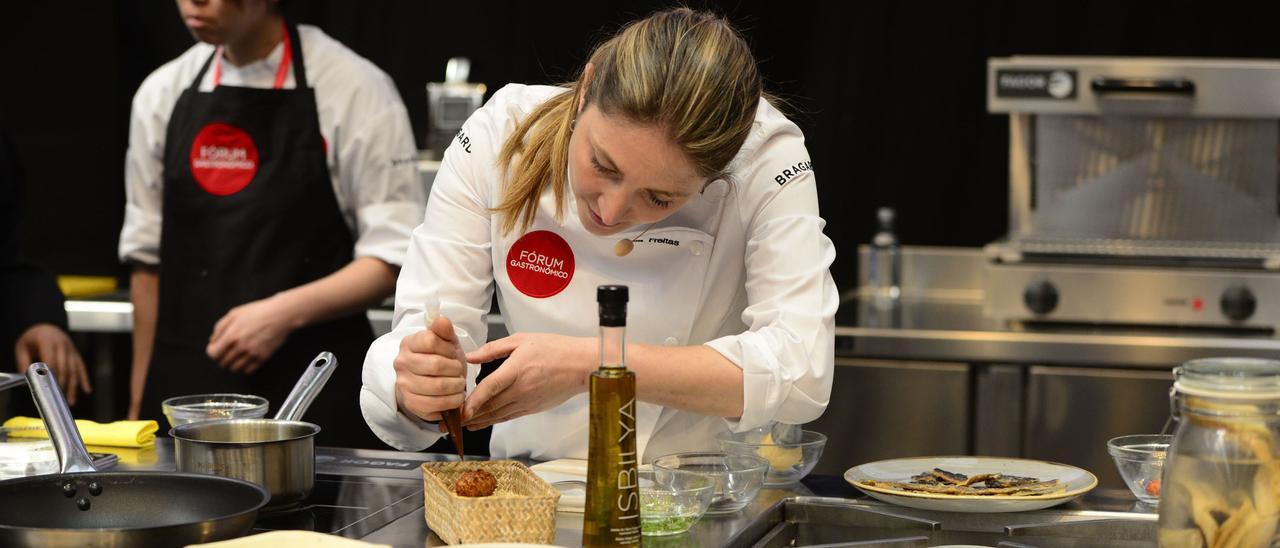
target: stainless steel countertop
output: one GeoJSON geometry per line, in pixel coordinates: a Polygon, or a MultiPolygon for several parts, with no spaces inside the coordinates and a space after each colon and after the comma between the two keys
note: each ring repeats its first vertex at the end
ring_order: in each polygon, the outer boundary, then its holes
{"type": "MultiPolygon", "coordinates": [[[[1003,535],[1005,525],[1045,524],[1099,519],[1156,520],[1157,516],[1150,507],[1139,507],[1130,495],[1127,501],[1123,498],[1087,497],[1053,508],[1016,514],[961,514],[925,511],[895,506],[859,495],[842,499],[852,506],[895,514],[944,521],[955,525],[962,517],[965,529],[1003,535]]],[[[665,537],[644,537],[643,546],[674,547],[723,547],[781,500],[791,497],[816,496],[812,490],[801,483],[790,487],[762,489],[753,502],[745,509],[727,516],[705,516],[687,533],[665,537]]],[[[419,547],[424,546],[445,546],[444,542],[429,530],[420,511],[406,515],[361,540],[401,547],[419,547]]],[[[582,547],[582,514],[559,512],[557,516],[555,545],[571,547],[582,547]]]]}
{"type": "MultiPolygon", "coordinates": [[[[644,537],[643,546],[700,547],[723,546],[726,542],[749,525],[753,519],[767,510],[777,501],[787,497],[808,493],[808,489],[798,484],[794,489],[762,489],[756,499],[745,509],[727,516],[705,516],[687,533],[666,537],[644,537]]],[[[403,517],[362,539],[369,542],[387,544],[398,547],[447,546],[442,540],[429,530],[421,511],[403,517]]],[[[583,513],[557,512],[556,517],[556,535],[554,543],[559,546],[582,547],[583,513]]]]}
{"type": "MultiPolygon", "coordinates": [[[[126,289],[112,293],[92,298],[67,300],[65,306],[68,316],[70,330],[74,332],[95,333],[128,333],[132,331],[132,307],[126,289]]],[[[390,331],[393,311],[389,306],[369,309],[366,315],[376,336],[390,331]]],[[[507,335],[502,316],[496,314],[490,314],[488,320],[491,339],[507,335]]]]}
{"type": "MultiPolygon", "coordinates": [[[[787,497],[814,496],[847,499],[849,504],[856,507],[962,525],[967,530],[1003,533],[1003,526],[1011,524],[1033,524],[1100,519],[1156,520],[1153,508],[1139,504],[1128,492],[1097,490],[1084,497],[1057,507],[1015,514],[960,514],[935,512],[898,507],[864,497],[839,478],[810,476],[804,483],[784,488],[765,488],[746,509],[728,516],[704,517],[688,533],[669,537],[645,537],[644,546],[683,546],[708,547],[724,545],[777,503],[787,497]]],[[[316,449],[318,474],[339,474],[386,478],[421,485],[421,473],[415,464],[428,461],[454,460],[452,456],[439,454],[320,447],[316,449]],[[385,465],[376,468],[354,467],[342,463],[367,461],[385,465]],[[385,466],[386,463],[398,463],[404,466],[385,466]]],[[[417,509],[363,537],[365,541],[403,547],[441,546],[445,544],[427,528],[420,502],[417,509]]],[[[171,439],[158,437],[154,455],[141,464],[119,463],[117,469],[168,471],[175,470],[171,439]]],[[[581,547],[582,513],[557,513],[556,545],[581,547]]]]}
{"type": "MultiPolygon", "coordinates": [[[[68,316],[69,329],[73,332],[98,333],[128,333],[132,331],[132,317],[133,307],[126,289],[91,298],[68,299],[64,305],[68,316]]],[[[389,331],[392,314],[390,309],[379,308],[368,310],[367,315],[372,325],[377,326],[382,325],[386,326],[378,333],[389,331]]]]}

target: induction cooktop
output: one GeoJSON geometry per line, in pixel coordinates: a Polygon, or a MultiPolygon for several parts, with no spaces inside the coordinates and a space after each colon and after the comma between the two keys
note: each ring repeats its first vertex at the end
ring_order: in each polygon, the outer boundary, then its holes
{"type": "Polygon", "coordinates": [[[312,494],[297,507],[260,515],[254,526],[255,533],[277,530],[309,530],[360,539],[412,512],[421,512],[423,507],[423,488],[420,469],[422,462],[438,457],[426,454],[407,455],[388,451],[340,449],[320,447],[316,451],[316,481],[312,494]]]}

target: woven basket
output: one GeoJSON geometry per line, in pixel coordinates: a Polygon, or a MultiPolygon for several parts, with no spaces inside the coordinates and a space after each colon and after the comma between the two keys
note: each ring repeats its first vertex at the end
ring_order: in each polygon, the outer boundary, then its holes
{"type": "Polygon", "coordinates": [[[561,494],[522,464],[514,461],[463,461],[459,462],[427,462],[422,465],[424,484],[425,518],[429,527],[443,540],[450,544],[486,542],[518,542],[552,544],[555,539],[556,504],[561,494]],[[455,494],[454,487],[460,475],[472,470],[486,470],[497,479],[497,490],[490,497],[463,497],[455,494]]]}

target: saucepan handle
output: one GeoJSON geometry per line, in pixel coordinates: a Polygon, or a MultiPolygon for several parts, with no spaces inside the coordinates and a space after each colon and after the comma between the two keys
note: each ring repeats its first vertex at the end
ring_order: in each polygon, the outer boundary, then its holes
{"type": "Polygon", "coordinates": [[[59,458],[61,473],[90,472],[96,471],[88,454],[68,406],[53,374],[45,363],[38,362],[30,365],[26,373],[27,381],[37,408],[41,415],[59,458]]]}
{"type": "Polygon", "coordinates": [[[338,364],[336,357],[330,352],[323,351],[312,360],[276,414],[274,419],[294,421],[300,420],[330,377],[338,364]]]}

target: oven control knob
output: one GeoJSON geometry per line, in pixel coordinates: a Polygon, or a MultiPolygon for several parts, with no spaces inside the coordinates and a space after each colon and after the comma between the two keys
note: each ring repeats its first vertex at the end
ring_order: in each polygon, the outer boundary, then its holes
{"type": "Polygon", "coordinates": [[[1028,284],[1024,290],[1023,296],[1023,300],[1028,309],[1037,314],[1046,314],[1054,310],[1058,304],[1059,296],[1055,286],[1050,282],[1046,280],[1038,280],[1028,284]]]}
{"type": "Polygon", "coordinates": [[[1243,285],[1234,285],[1227,288],[1223,293],[1220,299],[1220,307],[1223,315],[1232,320],[1241,321],[1248,319],[1254,314],[1257,306],[1257,300],[1252,291],[1243,285]]]}

